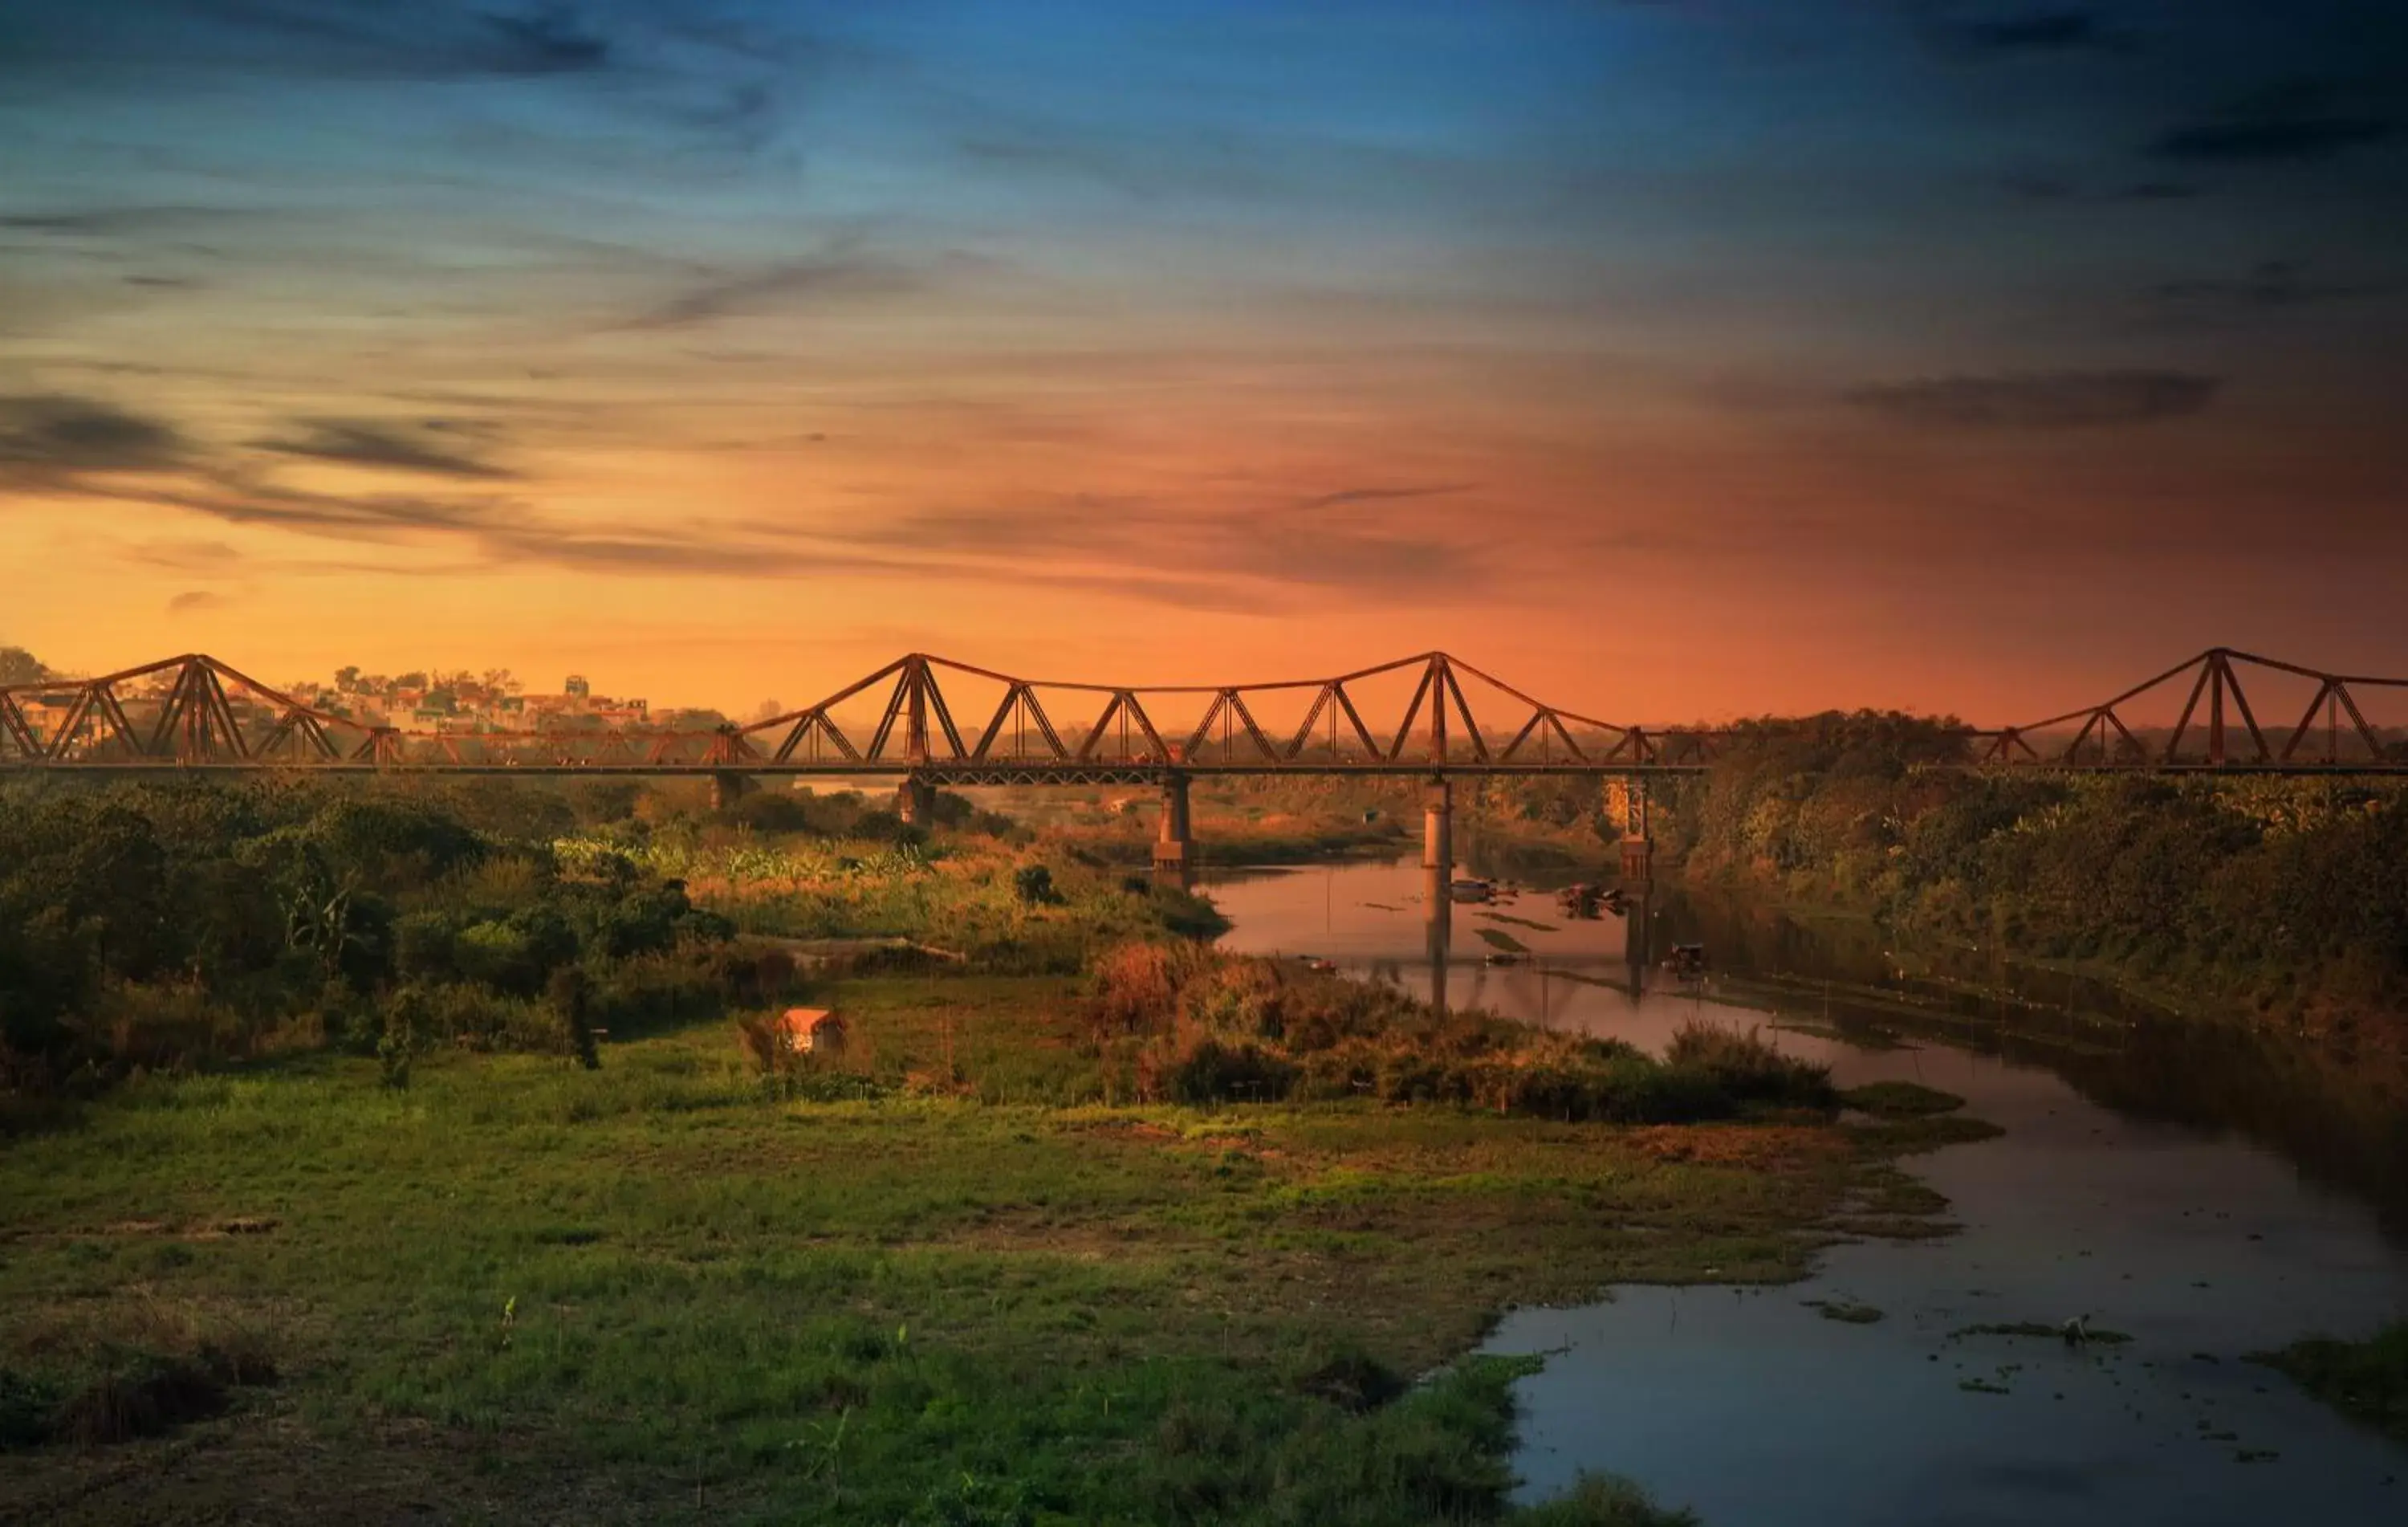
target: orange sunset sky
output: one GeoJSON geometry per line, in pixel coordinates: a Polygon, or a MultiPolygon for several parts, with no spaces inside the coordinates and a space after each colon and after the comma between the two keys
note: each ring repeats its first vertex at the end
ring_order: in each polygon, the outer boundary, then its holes
{"type": "Polygon", "coordinates": [[[1441,646],[1576,710],[1651,721],[1874,703],[2014,722],[2092,699],[2218,641],[2353,671],[2405,672],[2408,142],[2395,130],[2408,33],[2392,7],[2347,4],[1688,4],[503,5],[315,0],[11,0],[0,38],[0,640],[81,672],[203,649],[271,681],[367,669],[509,667],[539,688],[576,670],[605,690],[731,711],[810,700],[909,648],[1045,677],[1175,682],[1306,676],[1441,646]]]}

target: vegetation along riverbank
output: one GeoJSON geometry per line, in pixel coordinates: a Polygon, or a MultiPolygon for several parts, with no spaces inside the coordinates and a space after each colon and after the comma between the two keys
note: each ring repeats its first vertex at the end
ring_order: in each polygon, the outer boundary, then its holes
{"type": "Polygon", "coordinates": [[[1943,1113],[1842,1114],[1826,1078],[1734,1033],[1699,1029],[1665,1059],[1419,1004],[1288,964],[1215,955],[1192,944],[1211,912],[959,803],[934,836],[905,830],[860,799],[818,798],[780,828],[631,792],[380,792],[273,786],[58,791],[12,802],[3,956],[9,1077],[0,1288],[0,1519],[115,1521],[175,1502],[251,1520],[650,1520],[698,1509],[711,1520],[885,1522],[1676,1520],[1608,1480],[1519,1514],[1508,1505],[1514,1363],[1466,1356],[1502,1309],[1587,1297],[1609,1281],[1785,1279],[1833,1234],[1928,1234],[1945,1205],[1900,1167],[1904,1155],[1985,1128],[1943,1113]],[[767,1018],[800,1001],[847,1016],[842,1055],[796,1055],[767,1018]],[[811,958],[812,940],[899,935],[927,947],[811,958]]]}
{"type": "MultiPolygon", "coordinates": [[[[2352,1057],[2408,1069],[2408,786],[2387,780],[2106,776],[1963,769],[1966,744],[1950,719],[1862,711],[1738,723],[1707,772],[1651,781],[1649,822],[1658,875],[1876,919],[1899,944],[1960,944],[2088,972],[2193,1018],[2251,1021],[2352,1057]]],[[[1595,781],[1537,778],[1458,785],[1457,846],[1500,872],[1537,872],[1566,864],[1610,865],[1624,827],[1595,781]]],[[[1407,811],[1410,801],[1363,784],[1272,781],[1254,792],[1257,808],[1351,823],[1364,809],[1407,811]]]]}

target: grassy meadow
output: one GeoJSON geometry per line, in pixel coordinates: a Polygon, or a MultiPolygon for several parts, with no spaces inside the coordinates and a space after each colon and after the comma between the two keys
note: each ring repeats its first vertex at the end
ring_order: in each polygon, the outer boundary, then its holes
{"type": "Polygon", "coordinates": [[[755,1071],[723,1023],[609,1046],[599,1071],[544,1057],[439,1054],[394,1089],[369,1059],[316,1054],[232,1074],[143,1079],[92,1106],[79,1126],[18,1141],[0,1162],[11,1212],[0,1265],[9,1403],[19,1428],[95,1386],[248,1353],[186,1422],[100,1448],[55,1442],[0,1454],[10,1520],[117,1521],[181,1499],[241,1503],[270,1470],[296,1520],[361,1491],[370,1519],[426,1506],[447,1520],[652,1520],[707,1503],[710,1520],[863,1521],[1487,1520],[1502,1517],[1512,1363],[1460,1361],[1495,1314],[1515,1304],[1585,1298],[1609,1279],[1762,1279],[1798,1275],[1835,1213],[1937,1209],[1891,1161],[1914,1132],[1762,1122],[1622,1130],[1370,1102],[1203,1109],[1015,1102],[1060,1094],[1076,987],[1054,977],[881,976],[847,982],[836,994],[881,1069],[923,1070],[949,1040],[973,1086],[842,1102],[796,1101],[755,1071]]]}
{"type": "Polygon", "coordinates": [[[122,791],[37,800],[10,826],[22,850],[0,898],[66,908],[0,941],[7,1129],[0,1139],[0,1521],[236,1520],[1036,1522],[1657,1522],[1683,1520],[1602,1477],[1539,1507],[1511,1505],[1512,1381],[1535,1361],[1469,1356],[1504,1309],[1592,1297],[1610,1281],[1785,1279],[1834,1233],[1929,1234],[1943,1205],[1899,1160],[1982,1125],[1908,1110],[1843,1125],[1827,1079],[1729,1033],[1688,1034],[1667,1060],[1417,1003],[1287,964],[1211,955],[1192,941],[1220,926],[1208,902],[1156,888],[1083,846],[957,802],[935,835],[903,829],[861,798],[783,800],[712,815],[649,798],[439,800],[122,791]],[[837,1007],[851,1026],[840,1058],[792,1054],[767,1019],[791,1001],[837,1007]]]}

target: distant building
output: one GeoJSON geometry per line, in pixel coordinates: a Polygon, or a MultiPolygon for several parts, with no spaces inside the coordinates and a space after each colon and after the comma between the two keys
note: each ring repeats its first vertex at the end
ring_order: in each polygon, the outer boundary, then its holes
{"type": "Polygon", "coordinates": [[[564,683],[564,692],[566,696],[580,699],[589,699],[591,693],[589,682],[583,675],[572,674],[566,677],[564,683]]]}

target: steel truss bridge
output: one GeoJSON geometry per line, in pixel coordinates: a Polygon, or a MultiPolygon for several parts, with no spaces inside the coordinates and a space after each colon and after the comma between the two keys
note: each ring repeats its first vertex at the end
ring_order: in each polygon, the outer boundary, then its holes
{"type": "MultiPolygon", "coordinates": [[[[356,719],[286,695],[207,655],[184,655],[95,678],[0,686],[0,772],[253,772],[701,776],[724,783],[756,775],[904,778],[911,787],[1023,784],[1137,784],[1193,775],[1652,776],[1707,770],[1736,735],[1729,729],[1622,725],[1551,705],[1457,658],[1436,651],[1329,678],[1223,685],[1127,685],[1028,680],[924,654],[907,655],[803,709],[752,723],[697,729],[557,726],[514,730],[410,731],[356,719]],[[1300,725],[1268,727],[1260,717],[1298,711],[1300,725]]],[[[1964,729],[1956,767],[2048,771],[2408,775],[2408,748],[2368,722],[2358,697],[2367,691],[2408,689],[2408,680],[2333,673],[2216,647],[2105,700],[2018,727],[1964,729]],[[2296,723],[2262,722],[2243,684],[2314,692],[2296,723]],[[2187,693],[2171,730],[2135,727],[2134,711],[2187,693]]]]}

